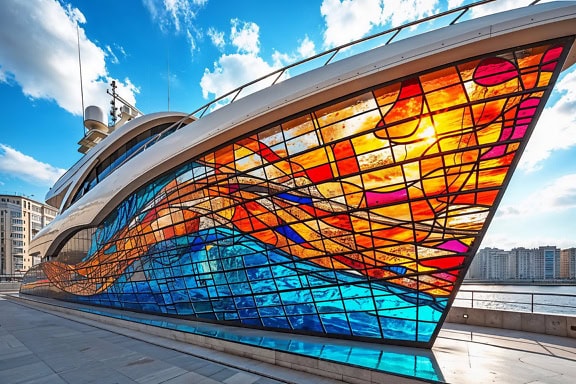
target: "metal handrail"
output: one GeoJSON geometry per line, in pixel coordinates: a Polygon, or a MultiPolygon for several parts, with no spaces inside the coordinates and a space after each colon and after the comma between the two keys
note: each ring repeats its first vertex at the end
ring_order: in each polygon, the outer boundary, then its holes
{"type": "MultiPolygon", "coordinates": [[[[563,311],[553,311],[550,313],[561,313],[568,309],[569,314],[576,314],[576,294],[534,292],[524,291],[504,291],[482,290],[460,289],[453,305],[460,308],[462,306],[457,303],[462,302],[469,303],[469,308],[473,308],[494,309],[493,306],[484,304],[503,304],[511,307],[521,305],[529,308],[531,310],[525,312],[535,313],[534,309],[540,307],[561,309],[563,311]],[[574,299],[574,304],[550,303],[537,300],[544,297],[551,298],[559,298],[574,299]],[[517,297],[520,300],[502,299],[497,299],[498,295],[507,295],[517,297]],[[478,294],[484,295],[488,294],[496,296],[491,298],[478,298],[478,294]],[[470,294],[469,297],[460,297],[463,294],[470,294]],[[528,296],[530,300],[522,300],[528,296]]],[[[517,308],[513,308],[514,311],[518,311],[517,308]]],[[[500,309],[507,309],[505,308],[497,308],[500,309]]]]}
{"type": "MultiPolygon", "coordinates": [[[[168,127],[165,131],[171,131],[173,127],[178,125],[177,130],[184,126],[183,122],[191,118],[201,119],[206,113],[210,113],[213,108],[228,99],[228,102],[220,106],[229,104],[237,100],[242,91],[256,84],[276,76],[270,85],[276,84],[288,70],[304,65],[325,56],[330,55],[327,61],[321,66],[325,66],[333,62],[337,54],[367,41],[374,40],[388,34],[393,34],[383,45],[389,45],[403,30],[456,13],[459,14],[446,25],[439,25],[430,30],[435,30],[445,26],[454,25],[465,14],[471,9],[483,5],[499,0],[481,0],[476,2],[458,7],[430,16],[401,25],[336,47],[307,58],[288,65],[242,85],[214,99],[193,111],[179,121],[168,127]]],[[[151,140],[152,144],[157,142],[159,138],[163,136],[164,132],[159,133],[155,139],[151,140]]],[[[537,4],[541,0],[535,0],[529,6],[537,4]]],[[[150,146],[147,144],[142,150],[150,146]]]]}
{"type": "MultiPolygon", "coordinates": [[[[403,25],[382,31],[371,35],[336,47],[307,58],[288,65],[242,85],[214,99],[198,108],[153,137],[144,145],[133,153],[108,173],[106,177],[108,176],[127,162],[156,143],[164,137],[178,130],[187,125],[183,123],[192,118],[199,119],[213,111],[216,106],[224,106],[232,103],[237,100],[243,91],[252,86],[276,76],[268,87],[276,84],[289,70],[312,62],[322,57],[329,56],[327,60],[317,68],[325,66],[333,62],[335,57],[340,53],[362,43],[373,40],[391,33],[392,35],[383,45],[388,45],[395,41],[396,37],[404,30],[431,21],[453,14],[457,13],[456,17],[452,19],[449,23],[436,26],[429,30],[434,30],[457,23],[470,9],[499,0],[481,0],[476,2],[458,7],[427,17],[403,24],[403,25]]],[[[529,6],[537,4],[540,0],[535,0],[529,6]]],[[[73,202],[63,209],[66,210],[73,202]]],[[[359,53],[366,52],[361,50],[359,53]]]]}
{"type": "MultiPolygon", "coordinates": [[[[288,70],[313,61],[324,56],[330,55],[329,59],[321,66],[325,66],[333,62],[337,54],[352,47],[368,41],[373,40],[388,34],[394,34],[382,45],[389,45],[403,30],[459,12],[460,14],[445,25],[440,25],[430,30],[435,30],[445,26],[453,25],[466,13],[471,9],[498,0],[482,0],[471,4],[465,5],[430,16],[407,23],[397,27],[382,31],[360,39],[341,45],[307,58],[286,66],[247,83],[219,97],[198,108],[190,114],[199,118],[201,117],[215,105],[229,98],[234,95],[227,104],[231,103],[236,100],[243,90],[253,85],[277,75],[271,85],[276,84],[288,70]],[[196,116],[199,112],[200,116],[196,116]]],[[[541,0],[536,0],[528,6],[532,6],[541,0]]]]}

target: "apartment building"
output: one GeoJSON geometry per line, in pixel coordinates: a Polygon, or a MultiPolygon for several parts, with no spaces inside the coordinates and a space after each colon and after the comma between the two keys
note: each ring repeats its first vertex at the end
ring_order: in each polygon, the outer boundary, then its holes
{"type": "Polygon", "coordinates": [[[478,251],[467,274],[467,278],[482,280],[547,280],[576,278],[576,248],[561,250],[554,246],[541,246],[537,248],[528,249],[520,247],[507,251],[496,248],[483,248],[478,251]]]}
{"type": "Polygon", "coordinates": [[[51,206],[33,200],[25,196],[13,195],[0,195],[0,275],[17,275],[22,274],[32,266],[41,262],[40,257],[32,257],[28,252],[28,246],[31,239],[46,225],[53,220],[57,213],[57,209],[51,206]]]}

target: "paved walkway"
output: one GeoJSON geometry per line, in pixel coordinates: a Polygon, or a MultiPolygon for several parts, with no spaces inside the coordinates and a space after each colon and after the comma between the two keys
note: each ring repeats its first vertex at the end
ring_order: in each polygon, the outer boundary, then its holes
{"type": "MultiPolygon", "coordinates": [[[[56,315],[3,299],[0,293],[0,384],[33,383],[149,383],[235,384],[296,383],[332,384],[340,382],[302,372],[144,333],[65,314],[56,315]]],[[[574,384],[576,376],[576,339],[516,331],[446,323],[431,350],[387,346],[346,341],[328,340],[322,349],[337,355],[340,349],[347,351],[352,360],[369,362],[372,356],[378,356],[378,368],[396,372],[411,365],[415,373],[423,370],[433,374],[427,382],[465,383],[574,384]]],[[[384,381],[396,384],[420,382],[415,378],[393,376],[384,381]]],[[[317,348],[314,340],[297,335],[297,343],[317,348]]],[[[233,327],[234,331],[249,336],[254,330],[233,327]]],[[[288,335],[284,333],[274,336],[280,345],[288,335]]],[[[350,370],[347,366],[334,369],[350,370]]]]}
{"type": "MultiPolygon", "coordinates": [[[[286,382],[240,370],[172,349],[167,348],[50,314],[5,300],[0,296],[0,384],[35,383],[75,383],[158,383],[175,384],[179,383],[196,384],[270,384],[286,382]]],[[[337,383],[334,381],[295,371],[292,376],[297,383],[337,383]]],[[[281,366],[272,368],[276,370],[282,370],[281,366]]]]}

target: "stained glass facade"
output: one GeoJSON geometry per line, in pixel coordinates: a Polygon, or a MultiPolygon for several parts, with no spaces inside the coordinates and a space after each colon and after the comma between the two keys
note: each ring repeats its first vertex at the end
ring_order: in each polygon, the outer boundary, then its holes
{"type": "Polygon", "coordinates": [[[558,74],[571,41],[558,40],[460,62],[378,86],[258,130],[203,155],[150,182],[121,203],[91,234],[91,242],[80,258],[45,262],[27,274],[21,292],[59,297],[71,301],[294,332],[413,345],[430,345],[434,338],[484,232],[513,169],[558,74]]]}

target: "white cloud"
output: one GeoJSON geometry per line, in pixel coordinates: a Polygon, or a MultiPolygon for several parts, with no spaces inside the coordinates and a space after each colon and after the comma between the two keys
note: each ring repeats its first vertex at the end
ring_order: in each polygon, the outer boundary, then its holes
{"type": "MultiPolygon", "coordinates": [[[[109,101],[106,90],[112,78],[108,73],[106,67],[106,52],[89,39],[79,24],[87,22],[84,15],[76,8],[61,5],[57,0],[40,0],[34,1],[2,0],[0,5],[0,65],[4,72],[3,81],[12,81],[20,85],[24,94],[32,99],[43,99],[54,100],[60,107],[76,115],[82,114],[80,91],[80,82],[78,60],[77,30],[79,32],[82,66],[85,105],[98,105],[106,109],[109,101]]],[[[134,93],[138,90],[129,82],[116,81],[120,86],[122,97],[135,103],[134,93]]]]}
{"type": "Polygon", "coordinates": [[[182,25],[187,26],[196,16],[195,9],[197,8],[192,6],[197,2],[185,0],[143,0],[144,5],[148,10],[155,21],[159,23],[162,30],[173,26],[176,31],[180,32],[182,28],[182,25]]]}
{"type": "Polygon", "coordinates": [[[231,22],[231,31],[230,35],[231,43],[237,48],[239,53],[246,53],[256,55],[259,53],[259,26],[252,22],[244,22],[234,18],[231,22]]]}
{"type": "Polygon", "coordinates": [[[208,29],[207,34],[209,37],[211,41],[217,48],[222,49],[223,49],[225,45],[224,32],[220,31],[218,31],[212,27],[208,29]]]}
{"type": "Polygon", "coordinates": [[[300,46],[296,49],[302,59],[307,58],[315,55],[316,54],[315,45],[313,41],[307,36],[305,36],[305,38],[301,41],[300,46]]]}
{"type": "MultiPolygon", "coordinates": [[[[316,54],[314,42],[310,40],[308,36],[305,36],[303,40],[301,40],[299,45],[294,52],[289,53],[281,52],[275,50],[272,55],[272,68],[281,68],[291,64],[295,63],[300,60],[308,58],[313,56],[316,54]]],[[[284,80],[289,77],[288,71],[287,73],[283,74],[280,80],[284,80]]]]}
{"type": "Polygon", "coordinates": [[[501,218],[524,216],[530,216],[576,208],[576,174],[567,174],[556,179],[539,190],[529,195],[523,200],[514,205],[503,206],[498,209],[497,216],[501,218]]]}
{"type": "Polygon", "coordinates": [[[324,46],[329,47],[338,46],[360,38],[367,34],[373,27],[380,24],[381,19],[382,7],[381,0],[323,0],[320,10],[326,24],[326,29],[324,33],[324,46]]]}
{"type": "Polygon", "coordinates": [[[448,10],[456,8],[462,5],[464,1],[465,0],[448,0],[448,10]]]}
{"type": "Polygon", "coordinates": [[[167,33],[172,27],[177,34],[183,33],[187,39],[192,53],[196,50],[196,37],[200,34],[194,24],[198,11],[204,7],[208,0],[142,0],[145,7],[148,11],[153,21],[157,23],[161,31],[167,33]]]}
{"type": "Polygon", "coordinates": [[[52,186],[65,171],[65,169],[58,168],[46,163],[41,162],[6,145],[0,143],[0,172],[19,179],[42,186],[52,186]]]}
{"type": "Polygon", "coordinates": [[[183,26],[189,25],[195,18],[199,10],[204,7],[208,0],[142,0],[143,5],[148,11],[154,21],[158,23],[161,29],[165,31],[172,26],[179,32],[183,26]]]}
{"type": "Polygon", "coordinates": [[[551,106],[545,108],[529,141],[526,149],[519,164],[519,168],[527,172],[533,171],[541,168],[543,162],[556,150],[565,150],[570,148],[576,146],[576,134],[574,133],[576,125],[576,116],[574,112],[576,109],[576,70],[572,70],[563,77],[555,86],[555,92],[561,94],[557,102],[551,106]]]}
{"type": "Polygon", "coordinates": [[[186,36],[188,41],[191,54],[192,57],[196,48],[196,41],[192,33],[188,28],[186,31],[186,36]]]}
{"type": "Polygon", "coordinates": [[[375,27],[398,26],[405,22],[419,19],[431,15],[436,12],[436,6],[439,0],[324,0],[321,6],[321,13],[325,20],[326,28],[324,35],[324,47],[331,47],[338,46],[364,37],[375,27]]]}
{"type": "Polygon", "coordinates": [[[526,6],[533,2],[533,0],[499,0],[501,1],[496,1],[472,8],[471,13],[472,18],[474,18],[486,15],[492,14],[526,6]]]}
{"type": "Polygon", "coordinates": [[[519,247],[530,248],[536,248],[547,245],[555,246],[561,249],[571,248],[576,246],[574,239],[566,236],[536,235],[532,234],[527,237],[504,235],[496,231],[489,230],[482,241],[480,248],[490,247],[508,250],[519,247]]]}
{"type": "Polygon", "coordinates": [[[123,58],[127,57],[127,54],[123,47],[117,44],[113,44],[113,48],[109,45],[105,46],[107,54],[107,58],[108,56],[113,64],[117,64],[120,62],[119,55],[123,58]]]}
{"type": "Polygon", "coordinates": [[[537,187],[536,191],[513,203],[500,206],[493,221],[490,226],[482,243],[481,247],[496,247],[506,249],[522,246],[527,247],[537,247],[543,245],[554,245],[561,248],[576,247],[576,226],[573,218],[576,213],[576,173],[570,173],[557,178],[546,184],[537,187]]]}
{"type": "Polygon", "coordinates": [[[382,20],[381,25],[384,25],[389,22],[393,27],[399,26],[405,22],[417,20],[436,13],[436,5],[438,4],[438,0],[384,0],[383,5],[382,20]]]}
{"type": "MultiPolygon", "coordinates": [[[[214,64],[213,69],[206,68],[200,83],[204,98],[221,96],[246,83],[269,74],[274,71],[307,55],[313,55],[315,47],[313,43],[306,35],[295,53],[283,53],[275,50],[271,57],[271,63],[260,56],[259,26],[252,22],[247,22],[236,19],[232,19],[229,38],[229,44],[235,48],[237,52],[222,54],[214,64]]],[[[269,86],[276,76],[274,76],[255,84],[243,90],[239,97],[243,97],[251,93],[269,86]]],[[[227,46],[226,35],[213,29],[209,29],[208,34],[215,45],[219,47],[227,46]]],[[[289,74],[284,74],[281,80],[287,78],[289,74]]]]}
{"type": "Polygon", "coordinates": [[[296,61],[297,61],[298,57],[294,55],[287,53],[283,53],[278,51],[274,51],[272,55],[272,59],[273,65],[271,65],[275,68],[281,68],[287,65],[296,61]]]}
{"type": "Polygon", "coordinates": [[[112,63],[114,64],[118,64],[119,62],[118,58],[114,53],[112,49],[109,45],[106,45],[106,49],[108,57],[110,57],[112,63]]]}
{"type": "MultiPolygon", "coordinates": [[[[214,71],[206,69],[200,83],[204,98],[208,98],[212,94],[216,96],[222,95],[246,83],[273,71],[275,68],[271,66],[260,57],[250,54],[245,54],[235,53],[237,54],[222,55],[214,65],[214,71]]],[[[270,84],[263,84],[262,88],[270,84]]]]}

